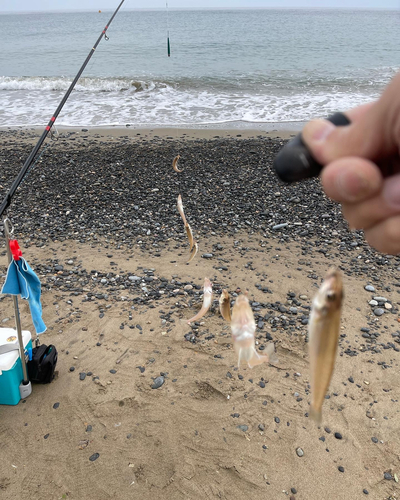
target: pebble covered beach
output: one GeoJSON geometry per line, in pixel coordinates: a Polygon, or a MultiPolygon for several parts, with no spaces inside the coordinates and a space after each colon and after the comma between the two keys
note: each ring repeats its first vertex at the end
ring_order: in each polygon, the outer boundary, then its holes
{"type": "MultiPolygon", "coordinates": [[[[59,139],[49,143],[17,192],[8,213],[24,256],[42,282],[43,318],[49,330],[41,336],[42,343],[56,345],[59,355],[56,378],[50,385],[34,386],[32,395],[15,407],[0,406],[0,497],[5,499],[54,498],[93,500],[129,498],[152,499],[215,498],[238,499],[399,499],[400,457],[400,385],[400,257],[380,254],[369,247],[360,231],[350,231],[341,214],[340,206],[326,198],[317,179],[287,186],[278,181],[272,167],[274,157],[292,133],[227,130],[152,130],[79,128],[60,131],[59,139]],[[310,397],[307,334],[311,300],[330,266],[337,265],[343,273],[345,297],[337,362],[323,409],[323,422],[320,428],[308,417],[310,397]],[[257,347],[260,352],[273,340],[280,364],[238,368],[229,327],[218,312],[218,297],[225,287],[233,298],[247,289],[257,325],[257,347]],[[204,276],[213,282],[213,304],[207,316],[189,326],[186,321],[201,308],[204,276]],[[189,246],[176,203],[179,193],[200,251],[189,265],[189,246]],[[178,153],[180,173],[174,172],[171,161],[178,153]]],[[[2,200],[37,140],[38,131],[4,129],[0,131],[0,196],[2,200]]],[[[12,302],[8,296],[0,296],[0,325],[14,326],[12,302]]],[[[26,302],[20,301],[23,328],[33,330],[26,302]]],[[[0,272],[3,282],[7,264],[4,237],[0,246],[0,272]]]]}

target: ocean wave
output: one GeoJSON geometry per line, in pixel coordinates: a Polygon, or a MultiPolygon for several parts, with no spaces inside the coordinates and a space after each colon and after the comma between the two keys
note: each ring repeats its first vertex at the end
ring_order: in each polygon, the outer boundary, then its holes
{"type": "MultiPolygon", "coordinates": [[[[184,91],[166,91],[147,96],[140,92],[130,96],[125,96],[121,93],[111,94],[103,94],[102,98],[89,99],[78,93],[73,93],[58,117],[56,124],[68,126],[105,126],[111,123],[121,125],[129,124],[141,126],[198,125],[237,121],[246,122],[263,123],[307,120],[315,116],[325,116],[338,110],[343,110],[367,102],[373,97],[364,94],[324,93],[313,95],[305,93],[289,96],[237,94],[214,94],[203,91],[197,93],[184,91]]],[[[58,105],[61,95],[31,91],[29,96],[20,96],[15,91],[2,96],[2,108],[0,112],[0,126],[31,126],[35,124],[46,123],[58,105]]]]}
{"type": "MultiPolygon", "coordinates": [[[[67,126],[107,126],[111,125],[170,126],[207,125],[236,122],[257,124],[293,121],[306,121],[313,117],[324,117],[338,110],[345,110],[377,98],[392,73],[392,69],[387,69],[386,73],[358,75],[358,79],[348,77],[322,78],[317,75],[290,75],[277,72],[273,76],[257,75],[231,75],[227,78],[208,77],[200,78],[183,77],[174,79],[152,78],[81,78],[57,120],[57,124],[67,126]]],[[[48,122],[70,84],[70,79],[62,77],[53,78],[29,77],[0,77],[0,93],[2,105],[0,112],[0,126],[32,126],[48,122]]]]}
{"type": "MultiPolygon", "coordinates": [[[[399,68],[393,67],[383,67],[372,70],[365,70],[355,69],[342,76],[325,74],[321,75],[305,71],[292,73],[272,70],[268,75],[260,74],[235,74],[198,77],[144,77],[138,78],[116,77],[81,77],[74,88],[75,92],[125,92],[129,93],[158,91],[168,89],[195,91],[202,89],[206,91],[217,92],[232,91],[258,93],[281,90],[289,92],[312,89],[316,91],[335,89],[339,90],[343,89],[348,92],[375,89],[379,89],[384,85],[395,75],[399,68]]],[[[67,91],[73,79],[69,77],[52,77],[30,76],[18,77],[0,76],[0,91],[24,90],[29,91],[37,90],[44,91],[67,91]]]]}
{"type": "MultiPolygon", "coordinates": [[[[155,87],[152,81],[146,82],[124,78],[95,78],[86,77],[79,79],[73,91],[82,92],[102,92],[135,91],[151,90],[155,87]]],[[[34,90],[49,91],[67,91],[74,78],[60,77],[10,77],[0,76],[0,90],[25,90],[30,91],[34,90]]]]}

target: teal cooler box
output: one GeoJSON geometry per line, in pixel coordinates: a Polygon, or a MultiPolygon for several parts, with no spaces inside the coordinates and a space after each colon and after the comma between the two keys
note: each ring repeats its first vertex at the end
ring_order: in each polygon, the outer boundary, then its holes
{"type": "MultiPolygon", "coordinates": [[[[0,405],[17,405],[21,399],[19,387],[23,379],[22,363],[20,357],[19,344],[16,330],[9,328],[0,328],[0,405]]],[[[22,334],[25,350],[32,348],[31,332],[23,330],[22,334]]]]}

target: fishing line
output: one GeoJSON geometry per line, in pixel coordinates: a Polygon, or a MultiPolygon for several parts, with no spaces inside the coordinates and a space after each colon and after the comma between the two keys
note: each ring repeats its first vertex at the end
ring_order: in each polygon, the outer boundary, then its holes
{"type": "Polygon", "coordinates": [[[18,175],[14,180],[9,190],[0,206],[0,217],[10,205],[13,197],[17,189],[21,183],[30,167],[34,162],[39,150],[50,131],[55,121],[70,95],[82,73],[86,67],[102,38],[108,39],[106,33],[111,23],[121,7],[125,0],[122,0],[113,14],[108,23],[103,30],[97,40],[67,91],[42,134],[26,161],[18,175]]]}
{"type": "MultiPolygon", "coordinates": [[[[169,13],[168,2],[166,2],[166,7],[167,27],[167,52],[169,58],[171,55],[170,45],[169,28],[169,13]]],[[[182,193],[181,188],[181,181],[178,173],[178,194],[180,194],[182,193]]]]}

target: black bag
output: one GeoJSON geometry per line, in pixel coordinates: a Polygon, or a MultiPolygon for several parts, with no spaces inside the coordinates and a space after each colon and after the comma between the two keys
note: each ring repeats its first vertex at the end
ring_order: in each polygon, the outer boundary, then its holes
{"type": "Polygon", "coordinates": [[[29,378],[32,382],[41,383],[50,383],[54,377],[54,373],[58,357],[56,349],[54,345],[40,345],[32,349],[32,360],[29,360],[27,364],[29,378]]]}

